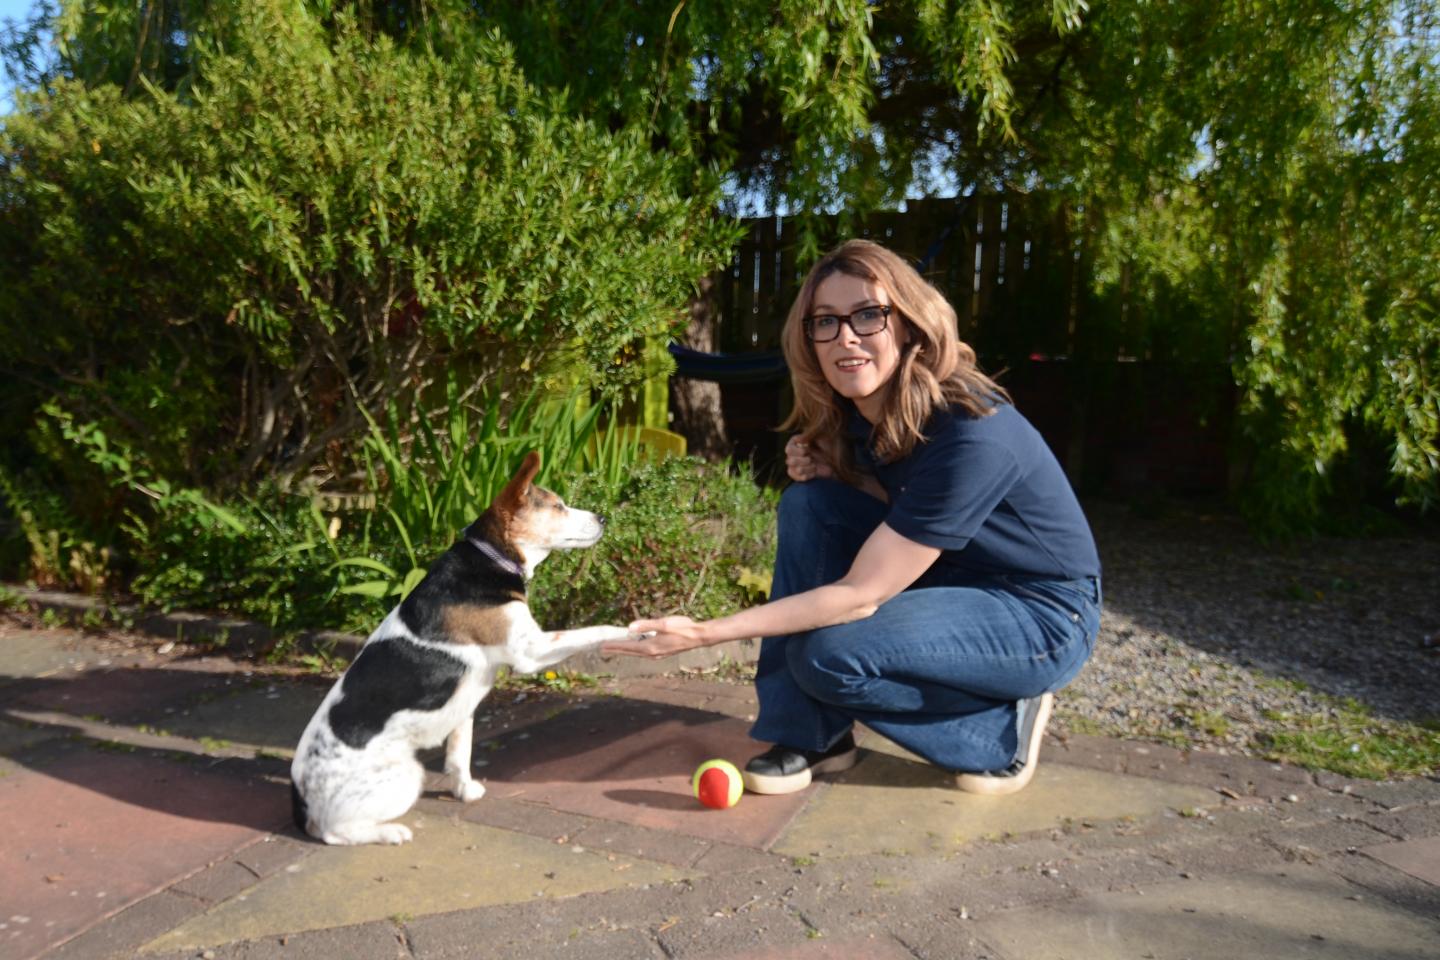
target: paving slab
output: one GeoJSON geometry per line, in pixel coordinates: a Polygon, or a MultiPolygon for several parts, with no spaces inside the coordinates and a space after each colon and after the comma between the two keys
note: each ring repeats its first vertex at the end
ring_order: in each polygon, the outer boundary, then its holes
{"type": "Polygon", "coordinates": [[[148,752],[113,752],[80,743],[46,744],[16,755],[17,772],[0,779],[0,822],[6,825],[5,843],[0,848],[0,874],[7,888],[0,949],[9,958],[33,955],[175,881],[279,829],[289,817],[284,789],[251,777],[230,764],[182,762],[148,752]]]}
{"type": "Polygon", "coordinates": [[[1438,955],[1440,925],[1376,898],[1358,895],[1361,889],[1315,866],[1288,866],[1204,881],[1185,881],[1146,887],[1134,893],[1084,897],[1045,909],[1016,910],[975,922],[978,934],[1004,960],[1044,957],[1050,960],[1132,960],[1139,957],[1233,960],[1238,957],[1281,958],[1288,960],[1417,960],[1438,955]]]}
{"type": "Polygon", "coordinates": [[[1418,915],[1440,921],[1440,900],[1434,886],[1372,858],[1357,854],[1334,858],[1323,865],[1365,891],[1363,897],[1376,896],[1391,904],[1402,907],[1418,915]]]}
{"type": "Polygon", "coordinates": [[[46,677],[80,671],[94,664],[114,662],[114,654],[89,641],[85,635],[72,630],[24,629],[11,624],[0,622],[0,647],[4,652],[4,663],[0,667],[0,686],[8,685],[24,678],[46,677]]]}
{"type": "Polygon", "coordinates": [[[817,940],[802,945],[779,947],[763,947],[737,953],[731,952],[705,956],[701,960],[913,960],[914,956],[912,952],[888,937],[871,937],[832,942],[817,940]]]}
{"type": "MultiPolygon", "coordinates": [[[[1365,822],[1394,838],[1401,839],[1417,839],[1434,836],[1440,836],[1440,802],[1423,805],[1417,805],[1398,812],[1373,813],[1366,811],[1361,814],[1365,822]]],[[[1435,792],[1440,795],[1440,789],[1435,792]]]]}
{"type": "MultiPolygon", "coordinates": [[[[1398,810],[1418,804],[1434,804],[1440,777],[1433,775],[1428,777],[1415,777],[1400,781],[1382,781],[1354,780],[1342,781],[1343,785],[1337,788],[1361,798],[1375,802],[1391,810],[1398,810]]],[[[1326,783],[1342,779],[1329,775],[1321,775],[1327,778],[1326,783]]]]}
{"type": "Polygon", "coordinates": [[[47,724],[34,723],[0,714],[0,757],[8,757],[26,748],[46,740],[68,736],[70,731],[47,724]]]}
{"type": "Polygon", "coordinates": [[[725,758],[742,765],[757,749],[744,721],[711,712],[625,699],[598,699],[563,710],[555,716],[488,745],[478,745],[476,774],[499,799],[519,799],[578,814],[735,845],[767,850],[809,798],[809,790],[778,797],[745,795],[737,806],[722,811],[705,808],[692,796],[691,779],[698,764],[711,758],[725,758]]]}
{"type": "Polygon", "coordinates": [[[57,711],[77,717],[96,717],[115,722],[127,722],[162,717],[167,705],[187,704],[203,698],[222,696],[238,688],[235,674],[219,675],[193,671],[118,667],[94,669],[27,681],[21,683],[7,706],[21,709],[57,711]]]}
{"type": "Polygon", "coordinates": [[[611,684],[611,691],[631,699],[695,708],[724,714],[753,723],[758,709],[758,701],[752,684],[727,683],[697,677],[675,676],[652,676],[629,679],[611,684]]]}
{"type": "Polygon", "coordinates": [[[657,928],[674,922],[696,898],[691,883],[674,883],[611,891],[564,899],[538,898],[526,902],[499,906],[488,910],[465,910],[419,918],[405,924],[405,933],[416,960],[516,960],[537,960],[564,955],[611,960],[651,957],[662,960],[667,956],[652,939],[657,928]],[[633,948],[640,943],[646,944],[649,950],[633,948]]]}
{"type": "Polygon", "coordinates": [[[412,926],[407,925],[410,951],[403,960],[564,960],[670,960],[646,931],[632,929],[606,930],[571,928],[568,937],[560,941],[537,942],[532,938],[525,938],[519,944],[497,940],[491,931],[483,929],[446,938],[430,935],[415,937],[412,926]]]}
{"type": "Polygon", "coordinates": [[[415,830],[415,841],[400,846],[322,847],[208,912],[185,923],[146,945],[143,952],[160,953],[203,948],[231,942],[387,920],[399,922],[415,917],[545,898],[569,897],[588,892],[641,886],[682,878],[688,874],[674,867],[554,842],[448,818],[413,813],[401,819],[415,830]]]}
{"type": "MultiPolygon", "coordinates": [[[[155,956],[155,960],[277,960],[416,960],[405,944],[402,929],[396,924],[387,920],[353,926],[268,937],[200,951],[188,949],[155,956]]],[[[129,960],[142,954],[132,952],[123,954],[123,960],[129,960]]]]}
{"type": "Polygon", "coordinates": [[[1213,790],[1114,774],[1057,763],[1042,763],[1026,790],[1009,797],[976,796],[954,788],[952,775],[911,757],[877,737],[867,737],[860,762],[851,770],[834,778],[809,804],[774,847],[774,851],[790,855],[853,856],[874,853],[947,853],[972,840],[1052,828],[1071,821],[1109,822],[1128,817],[1141,818],[1200,806],[1215,801],[1213,790]]]}
{"type": "Polygon", "coordinates": [[[1361,852],[1436,887],[1437,909],[1440,909],[1440,836],[1423,839],[1381,844],[1363,848],[1361,852]]]}
{"type": "Polygon", "coordinates": [[[175,735],[195,738],[206,737],[263,749],[277,756],[291,757],[305,727],[328,691],[328,685],[279,680],[227,691],[225,696],[209,700],[165,719],[163,728],[175,735]]]}
{"type": "Polygon", "coordinates": [[[143,944],[179,924],[202,909],[201,904],[186,895],[163,891],[144,899],[67,941],[56,949],[45,953],[46,960],[98,960],[102,958],[129,958],[143,944]]]}
{"type": "Polygon", "coordinates": [[[689,676],[625,676],[592,691],[565,695],[512,685],[496,691],[477,714],[475,771],[490,793],[468,806],[441,795],[438,752],[427,752],[430,791],[403,820],[417,829],[417,842],[401,847],[333,848],[300,837],[290,825],[284,761],[329,684],[236,660],[69,631],[17,631],[0,625],[0,801],[8,832],[0,850],[0,960],[146,958],[150,960],[361,957],[673,960],[899,960],[1019,960],[1034,957],[1352,957],[1361,960],[1440,957],[1440,784],[1432,778],[1375,786],[1244,759],[1073,734],[1047,737],[1036,782],[1014,798],[961,795],[948,776],[869,731],[856,730],[863,759],[854,769],[789,797],[746,796],[732,811],[707,811],[690,796],[690,777],[698,762],[720,756],[741,765],[760,748],[748,736],[753,688],[689,676]]]}

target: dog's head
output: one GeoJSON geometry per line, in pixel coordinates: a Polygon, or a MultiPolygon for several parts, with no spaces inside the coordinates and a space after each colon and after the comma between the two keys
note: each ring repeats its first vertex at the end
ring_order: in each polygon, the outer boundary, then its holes
{"type": "Polygon", "coordinates": [[[568,507],[555,493],[533,484],[541,465],[540,455],[533,451],[526,455],[519,469],[481,518],[470,528],[474,533],[501,548],[516,552],[521,556],[526,579],[532,575],[534,569],[552,550],[589,547],[598,541],[603,532],[604,519],[593,513],[568,507]]]}

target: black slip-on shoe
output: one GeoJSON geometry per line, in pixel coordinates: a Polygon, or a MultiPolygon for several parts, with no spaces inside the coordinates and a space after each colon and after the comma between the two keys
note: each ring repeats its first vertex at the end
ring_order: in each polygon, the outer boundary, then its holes
{"type": "Polygon", "coordinates": [[[1035,772],[1044,731],[1053,707],[1053,693],[1048,693],[1019,702],[1019,749],[1015,761],[1008,767],[1002,770],[975,773],[961,772],[956,775],[956,787],[965,792],[989,795],[1004,795],[1018,792],[1028,785],[1035,772]]]}
{"type": "Polygon", "coordinates": [[[853,733],[848,732],[826,751],[801,751],[778,744],[751,759],[742,771],[742,778],[745,788],[753,793],[775,795],[792,793],[803,789],[810,784],[813,774],[838,772],[852,768],[856,761],[856,749],[853,733]]]}

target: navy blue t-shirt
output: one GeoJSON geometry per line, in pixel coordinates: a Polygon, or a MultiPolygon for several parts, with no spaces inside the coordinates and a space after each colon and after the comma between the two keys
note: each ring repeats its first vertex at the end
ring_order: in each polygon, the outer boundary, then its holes
{"type": "Polygon", "coordinates": [[[923,431],[926,438],[908,456],[889,464],[878,463],[869,447],[871,425],[855,410],[848,425],[859,469],[873,473],[887,492],[891,508],[884,523],[906,538],[944,551],[939,560],[980,577],[1001,574],[1068,580],[1100,576],[1100,563],[1090,528],[1064,472],[1038,431],[1012,405],[1001,403],[990,416],[974,418],[959,407],[934,414],[923,431]]]}

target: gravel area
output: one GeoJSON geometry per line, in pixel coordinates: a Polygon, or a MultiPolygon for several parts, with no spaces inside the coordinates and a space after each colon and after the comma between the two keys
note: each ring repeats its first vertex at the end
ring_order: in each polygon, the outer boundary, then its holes
{"type": "Polygon", "coordinates": [[[1174,507],[1146,516],[1118,503],[1086,503],[1104,565],[1105,609],[1096,653],[1081,675],[1057,699],[1057,728],[1146,739],[1241,753],[1263,753],[1258,736],[1291,718],[1333,714],[1346,697],[1371,711],[1379,724],[1440,720],[1440,540],[1429,534],[1376,539],[1315,539],[1280,545],[1256,543],[1237,518],[1174,507]]]}

